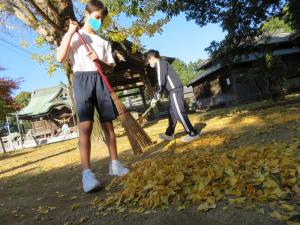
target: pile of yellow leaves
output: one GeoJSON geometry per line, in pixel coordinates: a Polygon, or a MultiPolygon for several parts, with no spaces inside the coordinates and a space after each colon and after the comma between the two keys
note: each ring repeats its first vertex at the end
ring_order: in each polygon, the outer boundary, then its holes
{"type": "MultiPolygon", "coordinates": [[[[178,210],[182,210],[188,205],[192,203],[198,205],[198,209],[204,211],[212,208],[216,208],[218,201],[224,200],[231,204],[249,202],[263,202],[269,200],[289,199],[296,195],[300,196],[300,156],[296,157],[296,152],[299,144],[295,142],[294,144],[274,143],[264,148],[258,147],[247,147],[224,151],[215,149],[203,150],[191,150],[166,157],[161,157],[157,156],[138,162],[134,164],[131,172],[123,178],[114,180],[111,185],[107,189],[115,188],[119,191],[113,193],[104,201],[96,201],[95,204],[105,215],[108,211],[129,212],[142,212],[159,208],[167,207],[171,204],[177,207],[178,210]]],[[[289,209],[294,206],[286,205],[289,209]]]]}

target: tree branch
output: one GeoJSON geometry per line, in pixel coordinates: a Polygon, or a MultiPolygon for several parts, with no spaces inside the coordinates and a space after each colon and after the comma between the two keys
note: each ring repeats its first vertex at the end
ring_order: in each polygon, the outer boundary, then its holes
{"type": "Polygon", "coordinates": [[[48,17],[48,15],[44,13],[40,7],[32,0],[24,0],[28,2],[29,2],[40,15],[56,30],[56,33],[57,31],[60,35],[63,32],[61,28],[54,22],[48,17]]]}
{"type": "Polygon", "coordinates": [[[54,4],[53,6],[52,1],[48,0],[46,1],[47,3],[48,8],[51,13],[55,18],[57,23],[58,21],[58,24],[60,20],[59,19],[60,17],[57,11],[57,9],[55,9],[54,4]]]}

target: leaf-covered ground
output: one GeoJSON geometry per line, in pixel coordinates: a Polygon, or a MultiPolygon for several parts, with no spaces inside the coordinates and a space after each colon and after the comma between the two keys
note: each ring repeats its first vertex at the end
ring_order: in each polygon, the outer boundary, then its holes
{"type": "Polygon", "coordinates": [[[193,143],[185,144],[180,142],[180,137],[183,133],[182,127],[178,125],[176,139],[169,143],[158,141],[158,134],[165,131],[167,120],[161,120],[145,126],[146,130],[157,143],[155,147],[141,156],[133,156],[129,145],[121,129],[117,129],[119,150],[122,161],[130,167],[131,172],[123,178],[113,179],[108,176],[108,154],[104,145],[93,146],[92,159],[96,176],[101,179],[104,188],[99,192],[88,195],[82,193],[77,140],[59,143],[0,156],[0,224],[150,224],[202,224],[206,225],[221,224],[253,224],[257,225],[276,224],[300,224],[300,96],[295,95],[282,102],[276,103],[265,102],[193,114],[191,120],[201,132],[201,138],[193,143]]]}

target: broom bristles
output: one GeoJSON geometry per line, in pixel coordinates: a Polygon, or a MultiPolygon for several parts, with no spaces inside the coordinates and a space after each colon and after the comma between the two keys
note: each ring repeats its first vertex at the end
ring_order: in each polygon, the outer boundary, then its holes
{"type": "Polygon", "coordinates": [[[124,105],[115,92],[112,92],[111,95],[116,107],[119,114],[119,117],[125,130],[127,136],[134,152],[134,154],[139,154],[143,153],[143,150],[149,149],[153,144],[153,143],[148,135],[144,130],[133,117],[130,113],[126,111],[126,109],[124,105]]]}

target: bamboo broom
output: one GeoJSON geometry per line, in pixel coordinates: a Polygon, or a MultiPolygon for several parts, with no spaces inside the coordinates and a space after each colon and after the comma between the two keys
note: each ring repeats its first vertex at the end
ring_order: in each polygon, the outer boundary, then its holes
{"type": "MultiPolygon", "coordinates": [[[[148,135],[133,117],[126,109],[124,105],[120,99],[117,95],[113,90],[106,77],[102,71],[100,64],[96,61],[94,61],[96,67],[99,73],[107,87],[109,91],[113,101],[116,106],[119,116],[120,119],[127,135],[130,143],[133,150],[134,154],[139,154],[143,153],[143,150],[145,150],[149,148],[153,145],[153,143],[148,135]]],[[[89,47],[86,42],[78,31],[77,32],[77,33],[82,43],[88,52],[90,52],[91,51],[89,47]]]]}

